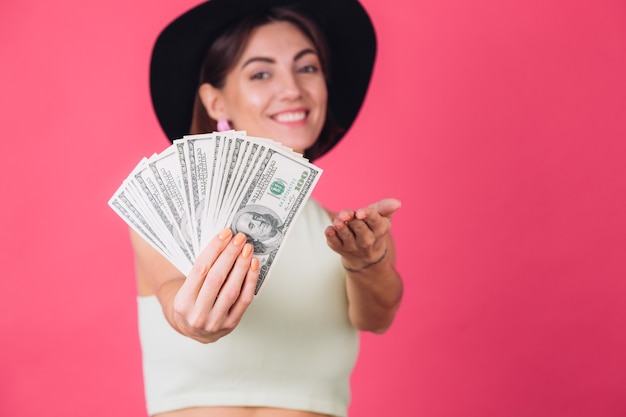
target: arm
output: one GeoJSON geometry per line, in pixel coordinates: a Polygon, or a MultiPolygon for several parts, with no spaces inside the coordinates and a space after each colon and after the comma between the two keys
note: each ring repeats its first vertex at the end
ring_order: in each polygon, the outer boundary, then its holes
{"type": "Polygon", "coordinates": [[[384,199],[369,206],[355,211],[341,211],[333,220],[333,224],[327,228],[325,232],[329,246],[342,256],[342,261],[346,274],[346,281],[349,304],[349,317],[356,329],[378,333],[384,333],[392,323],[402,298],[403,286],[401,279],[395,268],[395,251],[390,231],[392,214],[400,208],[400,201],[393,199],[384,199]]]}
{"type": "Polygon", "coordinates": [[[131,230],[131,240],[135,253],[136,271],[141,293],[155,294],[160,301],[165,317],[172,327],[180,333],[203,343],[213,342],[231,332],[237,325],[254,296],[254,291],[258,277],[258,260],[252,257],[252,246],[245,243],[245,235],[239,234],[233,237],[231,229],[226,229],[213,238],[197,258],[190,274],[186,277],[135,232],[131,230]]]}

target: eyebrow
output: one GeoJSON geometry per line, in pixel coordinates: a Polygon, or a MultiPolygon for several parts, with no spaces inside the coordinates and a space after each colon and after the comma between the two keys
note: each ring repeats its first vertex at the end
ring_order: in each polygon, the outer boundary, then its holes
{"type": "MultiPolygon", "coordinates": [[[[253,57],[247,60],[242,66],[243,68],[250,64],[254,62],[263,62],[272,64],[276,62],[273,58],[265,57],[259,56],[261,57],[253,57]]],[[[293,61],[296,61],[308,54],[313,54],[318,55],[312,48],[308,48],[301,51],[294,56],[293,61]]]]}

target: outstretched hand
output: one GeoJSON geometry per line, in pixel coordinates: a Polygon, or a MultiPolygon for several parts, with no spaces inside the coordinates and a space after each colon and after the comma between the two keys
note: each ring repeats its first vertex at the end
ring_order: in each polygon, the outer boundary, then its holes
{"type": "Polygon", "coordinates": [[[341,255],[344,266],[348,271],[360,271],[381,261],[387,256],[392,215],[401,207],[400,201],[392,198],[385,198],[359,210],[342,210],[332,219],[332,225],[326,228],[325,233],[329,247],[341,255]]]}

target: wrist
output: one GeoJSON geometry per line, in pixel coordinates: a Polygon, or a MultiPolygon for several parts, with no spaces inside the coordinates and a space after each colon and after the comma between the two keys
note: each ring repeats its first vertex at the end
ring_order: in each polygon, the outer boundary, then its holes
{"type": "Polygon", "coordinates": [[[346,271],[354,273],[358,273],[363,271],[382,262],[386,257],[388,251],[386,247],[382,255],[374,261],[367,263],[359,268],[355,268],[347,266],[345,264],[341,264],[346,271]]]}

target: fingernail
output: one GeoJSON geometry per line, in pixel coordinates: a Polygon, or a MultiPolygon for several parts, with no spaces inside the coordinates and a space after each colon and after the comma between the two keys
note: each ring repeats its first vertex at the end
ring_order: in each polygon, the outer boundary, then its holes
{"type": "Polygon", "coordinates": [[[259,267],[259,262],[257,258],[253,258],[251,262],[251,269],[253,272],[257,272],[259,267]]]}
{"type": "Polygon", "coordinates": [[[243,257],[246,258],[252,253],[253,246],[250,244],[246,244],[243,249],[242,254],[243,257]]]}
{"type": "Polygon", "coordinates": [[[230,228],[225,228],[225,229],[221,231],[218,235],[218,238],[222,240],[225,240],[229,238],[232,234],[232,232],[230,228]]]}
{"type": "Polygon", "coordinates": [[[234,239],[234,243],[236,246],[240,246],[247,240],[245,234],[241,233],[241,232],[237,234],[234,239]]]}

